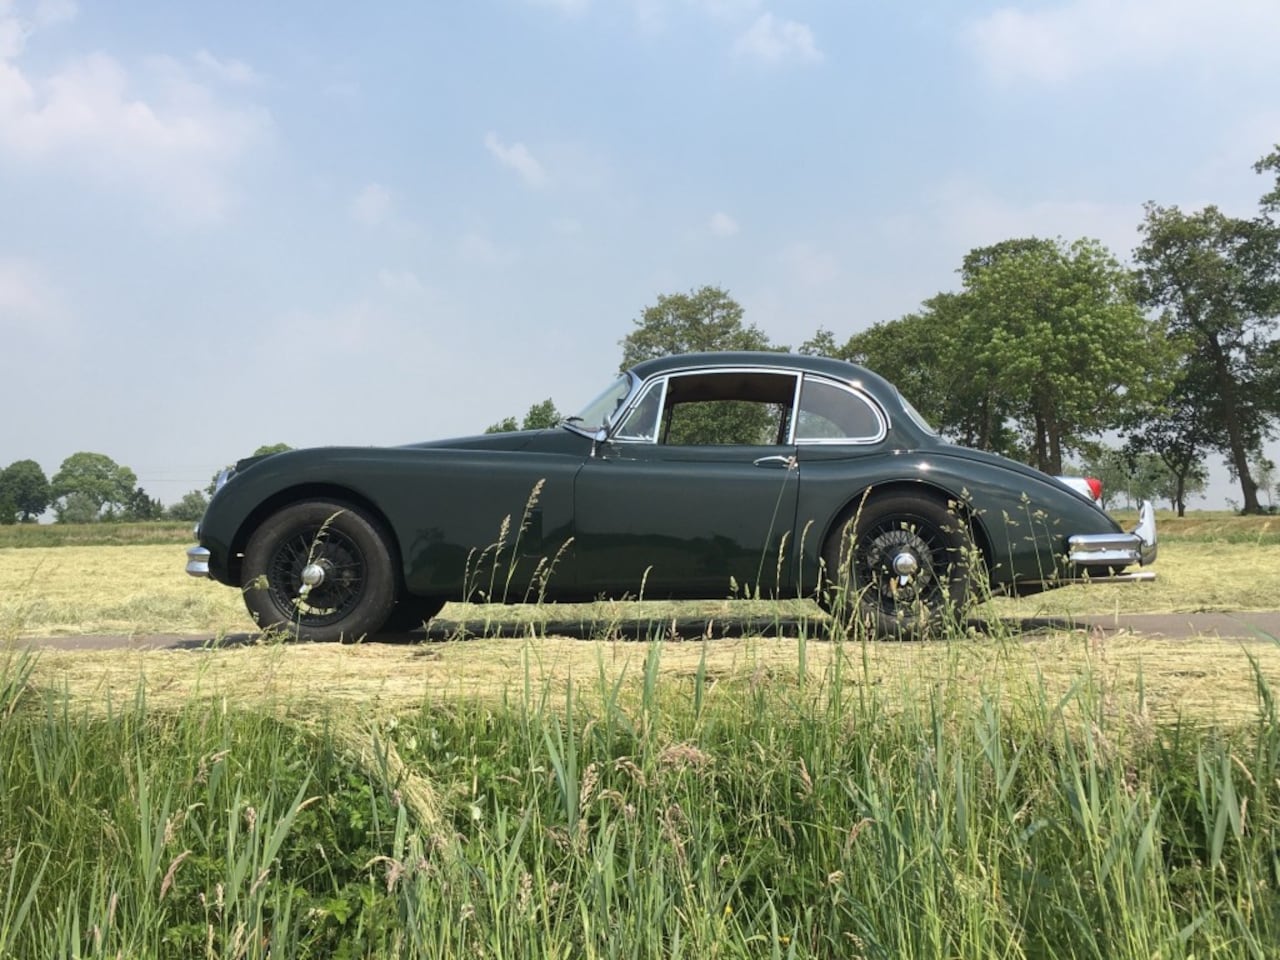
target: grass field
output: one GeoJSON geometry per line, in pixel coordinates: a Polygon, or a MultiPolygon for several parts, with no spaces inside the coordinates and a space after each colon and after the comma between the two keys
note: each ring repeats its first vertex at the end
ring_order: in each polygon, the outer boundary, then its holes
{"type": "Polygon", "coordinates": [[[184,576],[181,544],[0,547],[0,957],[920,957],[1103,958],[1280,957],[1280,639],[1160,641],[1083,631],[1019,635],[1009,618],[1089,612],[1275,608],[1280,591],[1280,547],[1265,521],[1166,528],[1156,585],[1071,587],[1030,600],[987,603],[991,632],[914,645],[833,640],[814,604],[611,604],[530,608],[448,606],[430,643],[296,644],[253,637],[236,592],[184,576]],[[82,632],[192,634],[185,649],[32,653],[18,636],[82,632]]]}

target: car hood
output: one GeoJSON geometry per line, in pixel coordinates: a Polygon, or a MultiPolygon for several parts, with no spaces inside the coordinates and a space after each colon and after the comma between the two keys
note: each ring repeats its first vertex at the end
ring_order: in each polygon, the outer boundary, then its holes
{"type": "Polygon", "coordinates": [[[591,442],[579,435],[561,427],[545,429],[494,433],[409,444],[405,448],[416,449],[511,451],[534,450],[549,452],[568,452],[591,442]]]}

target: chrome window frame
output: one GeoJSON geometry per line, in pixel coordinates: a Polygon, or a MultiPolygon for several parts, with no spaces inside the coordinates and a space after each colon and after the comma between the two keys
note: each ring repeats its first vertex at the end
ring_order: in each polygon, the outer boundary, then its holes
{"type": "Polygon", "coordinates": [[[661,433],[663,412],[665,407],[665,401],[671,375],[664,375],[645,381],[629,398],[627,403],[620,409],[620,413],[616,420],[616,426],[620,430],[632,414],[647,397],[651,389],[656,389],[660,392],[653,438],[626,436],[613,432],[613,426],[610,427],[610,440],[619,443],[646,444],[657,444],[661,433]]]}
{"type": "MultiPolygon", "coordinates": [[[[796,381],[791,403],[791,420],[788,431],[788,441],[781,446],[794,446],[795,415],[803,382],[807,374],[799,370],[768,366],[736,365],[711,368],[694,366],[667,371],[644,380],[637,389],[632,392],[609,428],[609,441],[617,443],[659,445],[660,430],[653,440],[631,439],[618,436],[614,433],[614,425],[621,425],[648,390],[650,384],[662,382],[662,404],[660,411],[664,409],[671,378],[690,375],[714,375],[740,373],[761,374],[790,377],[796,381]]],[[[778,447],[777,443],[760,446],[778,447]]]]}
{"type": "MultiPolygon", "coordinates": [[[[607,433],[612,431],[614,424],[621,421],[617,419],[620,412],[625,410],[633,403],[637,396],[637,390],[642,388],[647,381],[640,381],[633,372],[627,370],[609,386],[624,378],[629,382],[630,387],[622,402],[611,415],[607,416],[603,424],[595,425],[592,429],[588,430],[569,420],[562,420],[561,425],[571,431],[589,439],[594,439],[596,432],[601,428],[605,429],[607,433]]],[[[603,389],[593,400],[598,399],[604,393],[603,389]]]]}
{"type": "Polygon", "coordinates": [[[860,400],[869,406],[877,421],[880,431],[874,436],[863,438],[844,437],[834,438],[797,438],[796,433],[799,424],[800,406],[800,395],[798,391],[794,402],[790,436],[790,443],[795,446],[870,445],[882,442],[887,437],[889,429],[889,418],[882,405],[857,382],[850,383],[818,374],[806,373],[799,378],[801,389],[804,382],[809,380],[838,388],[860,400]]]}

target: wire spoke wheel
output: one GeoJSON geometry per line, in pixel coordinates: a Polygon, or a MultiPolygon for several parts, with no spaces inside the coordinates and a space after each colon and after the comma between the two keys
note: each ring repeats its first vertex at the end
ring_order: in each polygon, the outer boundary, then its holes
{"type": "Polygon", "coordinates": [[[396,578],[388,538],[378,523],[354,507],[326,501],[309,501],[287,506],[267,519],[251,536],[245,552],[242,576],[246,606],[263,629],[278,629],[311,640],[352,639],[378,631],[396,603],[396,578]]]}
{"type": "Polygon", "coordinates": [[[899,494],[868,499],[855,514],[840,524],[823,554],[827,569],[838,572],[833,586],[837,603],[832,604],[848,626],[858,621],[878,637],[913,639],[927,636],[962,616],[969,594],[969,562],[973,544],[966,524],[936,500],[899,494]]]}
{"type": "Polygon", "coordinates": [[[363,593],[367,579],[367,560],[357,543],[340,531],[325,526],[299,532],[280,544],[268,564],[268,583],[275,602],[281,609],[293,608],[295,615],[291,618],[308,627],[321,627],[340,620],[356,607],[363,593]],[[315,585],[307,584],[303,575],[308,568],[319,568],[321,579],[315,585]]]}

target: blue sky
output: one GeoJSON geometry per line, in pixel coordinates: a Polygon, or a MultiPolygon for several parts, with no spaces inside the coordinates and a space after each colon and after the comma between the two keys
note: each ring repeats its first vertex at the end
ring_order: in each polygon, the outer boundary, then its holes
{"type": "MultiPolygon", "coordinates": [[[[825,325],[839,337],[901,315],[956,282],[955,269],[970,248],[1017,236],[1096,237],[1127,259],[1147,200],[1250,216],[1267,184],[1249,168],[1280,139],[1280,2],[1268,0],[1050,0],[1016,3],[881,3],[786,0],[480,0],[366,4],[0,0],[0,465],[31,456],[51,475],[69,453],[92,449],[133,467],[145,489],[169,503],[263,442],[390,444],[469,433],[550,395],[563,410],[587,401],[615,370],[631,322],[660,295],[714,283],[727,289],[776,342],[797,345],[825,325]]],[[[1208,507],[1235,493],[1219,472],[1208,507]]]]}

